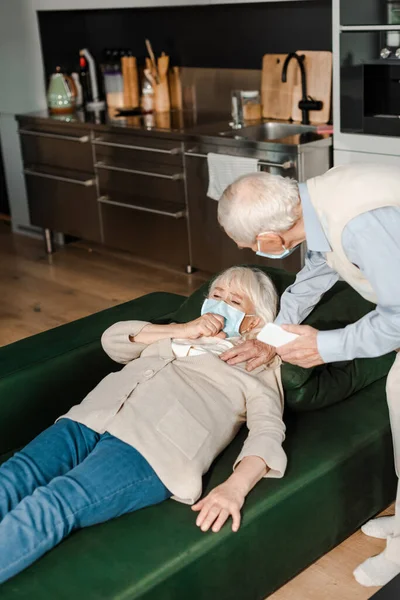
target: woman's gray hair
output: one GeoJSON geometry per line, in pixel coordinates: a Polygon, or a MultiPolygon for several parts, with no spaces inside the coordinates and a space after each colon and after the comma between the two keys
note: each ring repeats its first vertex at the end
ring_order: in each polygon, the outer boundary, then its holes
{"type": "Polygon", "coordinates": [[[241,177],[227,187],[219,201],[218,210],[218,219],[220,224],[232,239],[239,243],[253,245],[261,232],[269,231],[278,233],[286,231],[292,227],[298,218],[297,209],[300,201],[297,181],[292,179],[264,172],[260,172],[241,177]]]}
{"type": "Polygon", "coordinates": [[[211,283],[209,293],[211,295],[215,288],[222,285],[228,287],[234,282],[239,291],[249,296],[255,308],[255,314],[263,320],[262,325],[274,321],[277,313],[278,296],[273,283],[269,277],[260,269],[240,266],[235,266],[224,271],[215,278],[211,283]]]}

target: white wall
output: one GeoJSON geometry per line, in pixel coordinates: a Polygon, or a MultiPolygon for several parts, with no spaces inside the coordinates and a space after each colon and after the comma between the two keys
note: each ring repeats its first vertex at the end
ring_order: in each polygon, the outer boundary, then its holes
{"type": "Polygon", "coordinates": [[[14,230],[30,225],[24,180],[22,172],[22,163],[18,132],[15,114],[38,110],[46,107],[46,102],[44,88],[44,79],[38,27],[36,13],[30,0],[1,0],[0,5],[0,129],[6,180],[9,196],[12,221],[14,230]]]}

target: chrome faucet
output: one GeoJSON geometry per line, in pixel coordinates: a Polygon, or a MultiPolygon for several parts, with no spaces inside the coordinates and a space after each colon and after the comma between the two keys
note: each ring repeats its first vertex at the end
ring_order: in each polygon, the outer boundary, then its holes
{"type": "Polygon", "coordinates": [[[302,112],[302,124],[308,125],[310,124],[309,115],[309,110],[321,110],[323,106],[323,103],[308,96],[307,91],[307,87],[305,67],[304,65],[305,55],[300,56],[295,52],[293,52],[288,54],[283,65],[282,72],[282,82],[286,84],[287,78],[287,73],[288,65],[293,57],[297,60],[301,73],[302,98],[298,104],[299,108],[302,112]]]}

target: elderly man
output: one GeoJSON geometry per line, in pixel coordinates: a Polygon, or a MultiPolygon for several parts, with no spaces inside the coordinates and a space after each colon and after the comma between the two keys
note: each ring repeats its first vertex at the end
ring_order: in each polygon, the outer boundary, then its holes
{"type": "MultiPolygon", "coordinates": [[[[252,248],[257,254],[271,258],[285,258],[300,244],[306,240],[308,249],[304,268],[298,274],[295,282],[282,296],[281,309],[276,322],[299,336],[296,340],[279,348],[278,352],[284,361],[304,367],[362,357],[376,357],[400,348],[400,169],[382,165],[358,164],[335,167],[323,175],[301,184],[287,178],[261,173],[244,176],[228,187],[219,201],[218,219],[227,234],[242,248],[252,248]],[[320,332],[311,327],[300,325],[325,293],[341,277],[362,296],[377,305],[375,309],[355,323],[342,329],[320,332]]],[[[355,579],[364,586],[384,585],[400,572],[400,483],[396,503],[396,516],[376,519],[364,526],[364,532],[375,537],[387,538],[387,547],[383,553],[364,562],[354,572],[355,579]]],[[[400,352],[388,376],[386,389],[394,444],[396,472],[400,474],[400,352]]],[[[258,341],[249,341],[220,357],[232,365],[246,360],[249,371],[270,359],[274,349],[258,341]]]]}

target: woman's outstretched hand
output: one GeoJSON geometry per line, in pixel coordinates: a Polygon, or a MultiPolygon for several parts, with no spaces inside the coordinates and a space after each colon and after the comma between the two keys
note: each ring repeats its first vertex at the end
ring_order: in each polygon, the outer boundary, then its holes
{"type": "Polygon", "coordinates": [[[192,511],[200,511],[195,523],[203,532],[207,531],[211,528],[213,532],[219,532],[222,527],[230,516],[232,517],[232,531],[237,532],[240,526],[241,520],[241,512],[246,496],[258,481],[266,474],[269,469],[262,457],[250,455],[252,456],[245,456],[237,466],[235,470],[227,480],[212,490],[208,495],[192,506],[192,511]]]}
{"type": "Polygon", "coordinates": [[[246,494],[239,486],[229,480],[213,489],[207,496],[192,506],[192,510],[196,511],[200,511],[195,523],[203,532],[207,531],[211,528],[214,533],[219,532],[222,527],[230,516],[232,517],[232,531],[237,532],[240,526],[241,518],[240,511],[244,503],[246,494]]]}
{"type": "Polygon", "coordinates": [[[217,314],[207,313],[196,319],[183,325],[184,338],[197,339],[203,336],[210,337],[226,338],[226,334],[222,331],[225,321],[224,317],[217,314]]]}

